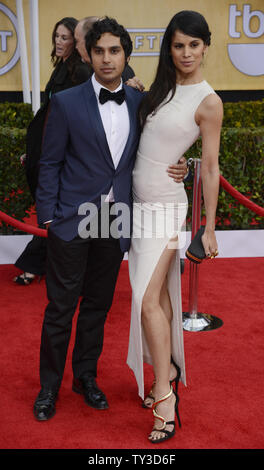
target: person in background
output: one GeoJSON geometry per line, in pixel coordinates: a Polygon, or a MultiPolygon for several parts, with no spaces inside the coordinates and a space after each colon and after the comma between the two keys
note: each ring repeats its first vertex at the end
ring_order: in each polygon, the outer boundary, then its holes
{"type": "MultiPolygon", "coordinates": [[[[51,59],[54,69],[45,88],[43,104],[28,127],[26,141],[26,155],[22,160],[25,166],[28,183],[34,201],[38,180],[38,164],[41,152],[43,136],[46,122],[49,111],[49,104],[52,95],[60,91],[73,87],[82,83],[88,79],[90,75],[89,67],[84,63],[75,47],[74,31],[78,21],[72,17],[64,17],[55,24],[52,34],[52,44],[51,59]]],[[[20,285],[28,285],[33,281],[36,276],[41,276],[45,274],[46,266],[46,238],[37,236],[33,236],[32,240],[28,243],[24,250],[15,263],[15,266],[24,272],[14,278],[14,282],[20,285]]]]}

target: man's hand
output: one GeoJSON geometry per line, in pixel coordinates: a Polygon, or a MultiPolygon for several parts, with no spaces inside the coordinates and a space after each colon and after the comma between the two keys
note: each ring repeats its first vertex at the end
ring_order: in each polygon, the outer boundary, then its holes
{"type": "Polygon", "coordinates": [[[127,85],[135,88],[142,92],[143,92],[145,88],[143,84],[140,79],[135,76],[134,77],[127,80],[125,84],[127,85]]]}
{"type": "Polygon", "coordinates": [[[182,182],[184,178],[188,173],[187,161],[184,156],[179,159],[178,164],[170,165],[167,170],[169,177],[173,178],[173,180],[177,183],[178,183],[182,182]]]}

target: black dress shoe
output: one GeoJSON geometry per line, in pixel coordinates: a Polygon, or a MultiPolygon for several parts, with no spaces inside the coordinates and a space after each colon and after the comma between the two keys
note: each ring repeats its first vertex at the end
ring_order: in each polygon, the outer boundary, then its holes
{"type": "Polygon", "coordinates": [[[94,377],[86,377],[79,379],[73,379],[72,390],[77,393],[84,395],[85,401],[88,405],[96,409],[108,409],[109,407],[107,400],[103,392],[99,389],[97,385],[94,377]]]}
{"type": "Polygon", "coordinates": [[[49,419],[54,416],[55,412],[56,412],[55,405],[58,393],[58,392],[55,391],[51,389],[46,389],[42,388],[34,404],[34,410],[33,410],[35,418],[40,421],[45,421],[49,419]]]}

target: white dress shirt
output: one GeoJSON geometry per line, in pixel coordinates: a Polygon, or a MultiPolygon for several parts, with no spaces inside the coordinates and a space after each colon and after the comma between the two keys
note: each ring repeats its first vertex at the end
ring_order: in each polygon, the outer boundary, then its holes
{"type": "MultiPolygon", "coordinates": [[[[100,89],[104,88],[95,78],[94,73],[91,80],[97,99],[99,110],[106,136],[109,148],[115,168],[117,167],[122,155],[128,138],[130,127],[129,115],[126,102],[125,101],[120,105],[114,101],[110,100],[103,104],[99,103],[99,97],[100,89]]],[[[114,201],[113,187],[111,189],[105,201],[114,201]]],[[[120,85],[112,92],[116,92],[122,89],[122,79],[120,85]]]]}

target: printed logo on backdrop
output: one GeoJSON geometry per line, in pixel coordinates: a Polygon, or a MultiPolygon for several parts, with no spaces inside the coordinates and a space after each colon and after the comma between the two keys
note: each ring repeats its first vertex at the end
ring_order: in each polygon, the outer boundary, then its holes
{"type": "Polygon", "coordinates": [[[160,52],[160,48],[165,28],[128,28],[127,30],[129,33],[133,42],[133,51],[131,56],[159,56],[160,52]]]}
{"type": "MultiPolygon", "coordinates": [[[[235,4],[229,5],[229,38],[240,39],[243,32],[247,38],[254,39],[264,38],[264,11],[256,10],[251,10],[251,4],[244,4],[240,10],[235,4]]],[[[228,54],[231,61],[235,68],[244,74],[252,76],[259,76],[264,74],[264,45],[262,40],[262,43],[240,43],[228,44],[228,54]]]]}
{"type": "Polygon", "coordinates": [[[17,62],[20,56],[18,42],[18,36],[17,29],[18,31],[17,23],[17,19],[13,12],[5,5],[0,1],[0,24],[1,25],[8,23],[7,30],[0,26],[0,51],[1,51],[0,58],[0,76],[5,74],[13,68],[17,62]],[[15,43],[11,40],[15,37],[16,38],[15,43]],[[9,21],[7,23],[6,18],[7,17],[9,21]],[[1,20],[4,17],[4,21],[1,20]]]}

